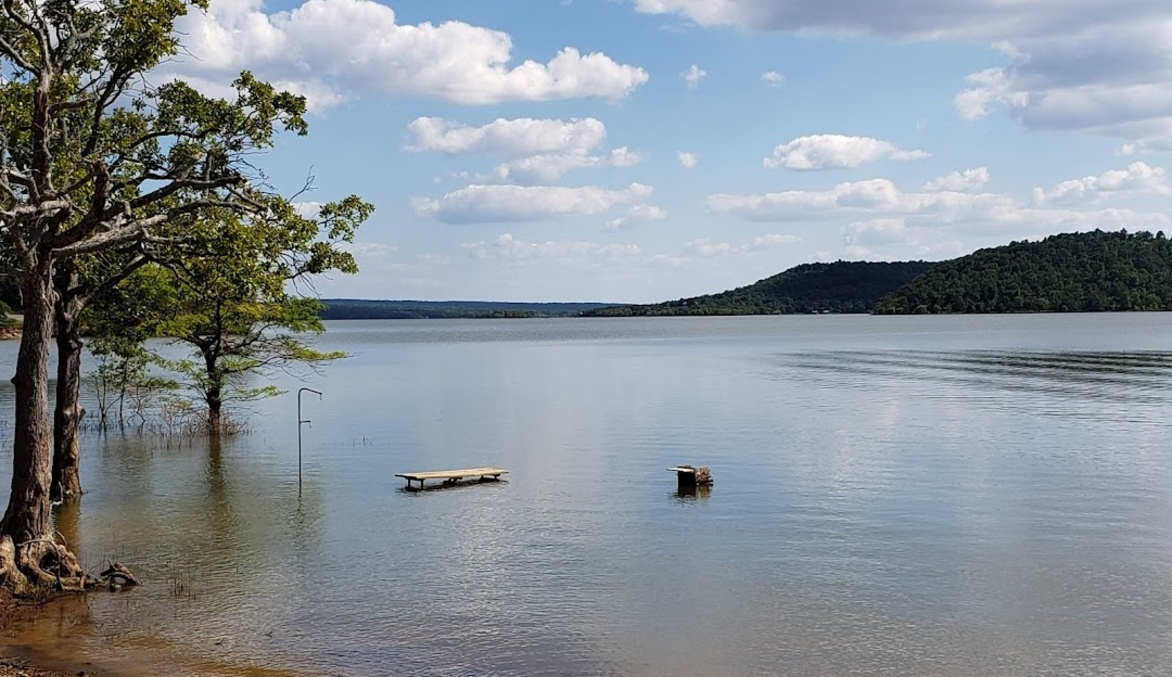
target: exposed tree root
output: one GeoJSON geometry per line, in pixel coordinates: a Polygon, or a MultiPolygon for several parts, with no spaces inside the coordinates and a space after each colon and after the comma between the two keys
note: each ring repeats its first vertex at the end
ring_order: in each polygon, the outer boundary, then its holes
{"type": "Polygon", "coordinates": [[[109,562],[107,568],[97,576],[91,575],[81,567],[76,558],[65,546],[48,537],[16,545],[8,535],[0,539],[0,585],[9,590],[17,597],[39,597],[56,592],[79,593],[103,587],[113,591],[141,584],[139,580],[121,563],[109,562]]]}

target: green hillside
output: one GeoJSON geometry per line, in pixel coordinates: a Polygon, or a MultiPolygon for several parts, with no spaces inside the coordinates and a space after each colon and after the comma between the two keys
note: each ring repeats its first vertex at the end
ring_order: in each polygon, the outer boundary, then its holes
{"type": "Polygon", "coordinates": [[[825,312],[840,313],[869,313],[880,298],[906,284],[934,265],[924,261],[881,263],[840,262],[804,264],[747,286],[715,294],[677,300],[658,304],[617,306],[584,311],[583,316],[751,315],[825,312]]]}
{"type": "Polygon", "coordinates": [[[1172,243],[1161,233],[1096,232],[1054,235],[1039,242],[1014,242],[1009,245],[976,251],[972,254],[936,265],[926,274],[883,299],[876,307],[875,313],[977,313],[1172,310],[1172,243]]]}

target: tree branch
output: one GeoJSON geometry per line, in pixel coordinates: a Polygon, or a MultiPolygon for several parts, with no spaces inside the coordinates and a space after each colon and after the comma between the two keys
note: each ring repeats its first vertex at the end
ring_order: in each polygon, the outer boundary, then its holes
{"type": "Polygon", "coordinates": [[[39,75],[39,69],[22,57],[5,37],[0,37],[0,54],[2,54],[10,60],[17,66],[34,76],[39,75]]]}
{"type": "Polygon", "coordinates": [[[87,296],[92,297],[103,294],[109,291],[126,279],[135,272],[151,261],[145,254],[141,254],[124,266],[115,274],[108,277],[100,283],[96,285],[84,285],[81,289],[87,296]]]}
{"type": "MultiPolygon", "coordinates": [[[[4,0],[0,4],[0,8],[8,18],[32,35],[37,36],[38,34],[36,28],[16,11],[13,0],[4,0]]],[[[17,62],[17,60],[24,61],[23,57],[13,48],[11,54],[5,54],[17,62]]],[[[41,71],[39,67],[35,67],[30,64],[27,68],[30,72],[39,75],[41,71]]],[[[43,66],[48,66],[47,60],[43,66]]]]}
{"type": "Polygon", "coordinates": [[[59,243],[52,249],[55,255],[65,257],[94,252],[113,246],[138,239],[151,228],[176,217],[212,208],[237,209],[241,206],[237,202],[216,200],[200,200],[187,203],[164,213],[138,219],[114,227],[96,235],[91,234],[68,243],[59,243]]]}

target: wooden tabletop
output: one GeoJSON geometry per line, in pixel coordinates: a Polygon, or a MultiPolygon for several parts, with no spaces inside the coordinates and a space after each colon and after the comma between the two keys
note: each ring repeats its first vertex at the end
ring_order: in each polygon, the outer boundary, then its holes
{"type": "Polygon", "coordinates": [[[477,468],[450,470],[415,472],[413,473],[398,473],[394,476],[410,480],[421,481],[428,479],[460,479],[465,477],[486,476],[497,476],[509,473],[509,471],[503,469],[488,467],[477,468]]]}

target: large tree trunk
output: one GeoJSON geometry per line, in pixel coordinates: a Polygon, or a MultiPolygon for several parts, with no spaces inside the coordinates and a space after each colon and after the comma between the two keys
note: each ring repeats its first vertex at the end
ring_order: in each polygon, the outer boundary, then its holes
{"type": "MultiPolygon", "coordinates": [[[[64,590],[83,590],[96,584],[99,580],[86,575],[73,554],[56,540],[51,510],[50,493],[53,456],[50,411],[48,401],[48,359],[52,338],[55,296],[52,275],[52,263],[47,251],[38,251],[37,263],[28,270],[22,288],[24,299],[24,322],[14,383],[15,400],[13,471],[9,502],[0,526],[0,584],[19,594],[38,588],[53,587],[64,590]]],[[[114,572],[128,581],[134,577],[114,572]]]]}
{"type": "Polygon", "coordinates": [[[48,360],[52,337],[54,298],[51,263],[44,251],[42,256],[23,284],[24,306],[24,320],[15,378],[15,406],[13,470],[9,502],[0,527],[0,534],[11,537],[17,548],[28,542],[52,537],[52,524],[49,494],[52,464],[51,434],[48,401],[48,360]]]}
{"type": "Polygon", "coordinates": [[[56,308],[56,338],[58,353],[56,403],[54,422],[54,451],[52,471],[51,499],[61,501],[71,501],[79,499],[82,493],[80,479],[79,424],[84,413],[79,402],[81,374],[82,344],[80,333],[80,316],[83,306],[81,298],[67,292],[73,281],[66,281],[66,292],[62,292],[62,286],[58,285],[59,301],[56,308]]]}

